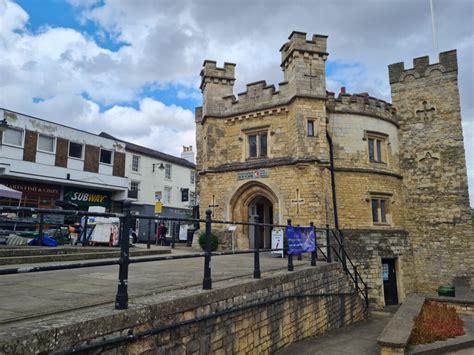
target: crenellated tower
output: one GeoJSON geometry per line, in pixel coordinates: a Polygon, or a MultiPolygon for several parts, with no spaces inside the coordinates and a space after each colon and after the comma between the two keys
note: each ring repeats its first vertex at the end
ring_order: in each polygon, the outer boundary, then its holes
{"type": "Polygon", "coordinates": [[[461,121],[460,102],[457,77],[458,71],[456,50],[440,53],[438,63],[430,64],[427,56],[414,59],[412,69],[405,69],[403,62],[389,65],[389,76],[392,94],[392,101],[398,112],[400,154],[400,170],[403,176],[403,193],[405,205],[405,225],[413,244],[417,286],[420,291],[432,290],[445,283],[451,284],[454,277],[463,276],[472,276],[474,270],[472,229],[470,225],[470,214],[465,157],[461,121]]]}
{"type": "Polygon", "coordinates": [[[215,61],[205,60],[203,64],[203,68],[201,72],[201,83],[200,88],[203,94],[203,107],[202,116],[219,116],[223,114],[223,107],[222,100],[223,98],[233,94],[233,87],[235,80],[235,64],[225,62],[223,68],[218,68],[215,61]]]}
{"type": "Polygon", "coordinates": [[[288,83],[289,97],[297,95],[301,96],[326,97],[325,68],[325,62],[328,56],[327,49],[327,36],[317,34],[313,35],[311,40],[306,40],[306,33],[294,31],[289,35],[289,41],[284,44],[280,49],[281,55],[281,67],[284,73],[284,80],[288,83]]]}

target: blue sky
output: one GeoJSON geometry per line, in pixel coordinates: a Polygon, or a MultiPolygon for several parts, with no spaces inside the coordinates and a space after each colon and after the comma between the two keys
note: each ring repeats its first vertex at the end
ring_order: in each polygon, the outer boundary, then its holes
{"type": "MultiPolygon", "coordinates": [[[[268,13],[268,1],[230,0],[223,2],[181,0],[0,0],[0,71],[1,85],[0,106],[13,110],[96,132],[105,131],[121,138],[179,156],[182,145],[195,145],[194,108],[202,103],[199,89],[201,65],[205,59],[216,60],[220,67],[226,61],[237,63],[234,93],[243,92],[247,83],[265,79],[269,85],[283,81],[278,50],[293,30],[328,35],[327,88],[337,93],[342,85],[350,93],[368,92],[372,96],[390,101],[387,65],[402,61],[410,69],[413,58],[430,54],[432,63],[437,62],[437,56],[433,56],[429,0],[383,0],[374,5],[374,0],[356,1],[272,0],[272,14],[268,13]]],[[[458,49],[459,80],[469,183],[474,188],[474,59],[473,1],[468,0],[434,0],[439,51],[458,49]]],[[[470,201],[474,205],[474,192],[470,201]]]]}

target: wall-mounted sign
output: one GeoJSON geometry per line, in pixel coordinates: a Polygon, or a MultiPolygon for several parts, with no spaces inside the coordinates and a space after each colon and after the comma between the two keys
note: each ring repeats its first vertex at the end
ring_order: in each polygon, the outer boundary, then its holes
{"type": "Polygon", "coordinates": [[[55,185],[49,185],[38,183],[31,182],[27,181],[20,181],[8,180],[0,179],[0,183],[6,186],[15,190],[23,192],[24,195],[33,196],[39,196],[43,198],[59,199],[60,191],[60,187],[55,185]]]}
{"type": "Polygon", "coordinates": [[[162,211],[162,203],[160,201],[156,201],[158,202],[155,202],[154,213],[156,214],[160,214],[162,211]]]}
{"type": "Polygon", "coordinates": [[[237,175],[237,179],[240,180],[250,179],[265,178],[269,176],[268,170],[264,169],[257,169],[259,170],[250,171],[238,172],[237,175]]]}
{"type": "Polygon", "coordinates": [[[102,206],[107,208],[111,208],[112,202],[112,193],[108,191],[93,190],[73,187],[64,187],[64,200],[69,201],[76,204],[81,207],[96,206],[102,206]]]}

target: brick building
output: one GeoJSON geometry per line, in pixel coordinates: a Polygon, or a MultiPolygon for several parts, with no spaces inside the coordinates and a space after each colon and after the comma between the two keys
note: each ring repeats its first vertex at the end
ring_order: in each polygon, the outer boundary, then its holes
{"type": "MultiPolygon", "coordinates": [[[[118,141],[101,137],[91,133],[56,123],[4,109],[0,109],[0,117],[5,118],[6,126],[1,134],[0,151],[0,183],[22,192],[21,206],[28,207],[55,208],[55,201],[61,199],[77,204],[81,210],[87,210],[89,206],[104,206],[106,210],[120,212],[122,202],[127,196],[128,180],[125,176],[125,146],[118,141]]],[[[17,205],[18,201],[1,198],[0,205],[17,205]]]]}
{"type": "MultiPolygon", "coordinates": [[[[347,94],[343,91],[337,95],[326,91],[325,62],[328,56],[326,49],[327,36],[315,35],[308,41],[305,33],[293,32],[280,50],[284,80],[277,89],[263,81],[248,84],[245,92],[234,95],[233,90],[235,64],[227,63],[220,69],[215,62],[206,60],[201,71],[203,106],[196,109],[198,190],[202,210],[212,205],[214,218],[247,221],[257,214],[264,223],[284,223],[290,217],[294,224],[308,225],[311,220],[319,227],[335,224],[332,194],[330,152],[333,147],[336,195],[339,228],[344,232],[349,253],[359,266],[371,288],[370,296],[379,306],[401,302],[408,293],[416,291],[434,291],[440,284],[451,283],[455,276],[473,276],[474,258],[472,230],[469,223],[469,204],[458,91],[456,50],[442,53],[437,64],[429,64],[427,57],[414,59],[414,69],[405,70],[402,62],[389,66],[393,105],[365,94],[347,94]]],[[[246,228],[238,227],[234,235],[237,248],[253,247],[246,228]]],[[[270,247],[270,230],[259,235],[260,247],[270,247]]]]}

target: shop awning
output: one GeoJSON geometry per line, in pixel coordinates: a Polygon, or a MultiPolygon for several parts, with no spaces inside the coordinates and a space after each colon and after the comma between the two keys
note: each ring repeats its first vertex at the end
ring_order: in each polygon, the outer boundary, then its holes
{"type": "Polygon", "coordinates": [[[16,199],[20,200],[22,196],[22,192],[12,189],[4,185],[0,184],[0,197],[16,199]]]}

